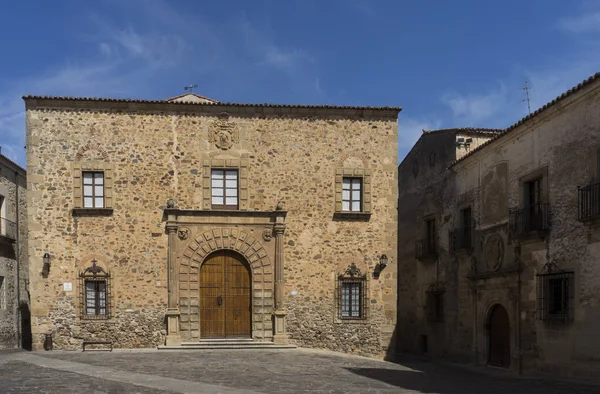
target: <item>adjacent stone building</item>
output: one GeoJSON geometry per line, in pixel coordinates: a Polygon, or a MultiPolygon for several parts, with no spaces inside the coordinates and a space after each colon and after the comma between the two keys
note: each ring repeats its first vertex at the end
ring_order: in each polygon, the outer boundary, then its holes
{"type": "Polygon", "coordinates": [[[600,74],[596,74],[524,119],[504,130],[457,129],[426,132],[399,167],[399,349],[472,363],[505,367],[516,373],[547,373],[556,376],[598,379],[600,365],[600,194],[600,74]]]}
{"type": "Polygon", "coordinates": [[[0,349],[23,347],[29,349],[31,341],[29,312],[28,285],[28,271],[26,262],[27,244],[26,240],[27,230],[26,197],[26,173],[24,169],[0,153],[0,349]]]}
{"type": "Polygon", "coordinates": [[[194,346],[208,339],[246,339],[279,345],[293,344],[382,357],[394,349],[393,336],[396,321],[397,135],[398,107],[357,107],[222,103],[192,93],[164,101],[46,97],[26,96],[30,274],[34,349],[41,349],[46,336],[51,336],[55,349],[77,349],[88,339],[109,340],[118,348],[194,346]]]}

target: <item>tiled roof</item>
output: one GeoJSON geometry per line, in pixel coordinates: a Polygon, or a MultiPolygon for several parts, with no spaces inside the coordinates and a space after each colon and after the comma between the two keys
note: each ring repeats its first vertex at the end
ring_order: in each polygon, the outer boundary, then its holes
{"type": "Polygon", "coordinates": [[[257,104],[247,103],[206,102],[169,102],[165,100],[152,100],[121,98],[107,98],[87,97],[45,96],[27,95],[22,97],[24,101],[31,100],[46,100],[69,101],[104,102],[109,103],[127,103],[150,104],[163,104],[189,106],[211,106],[234,107],[258,107],[281,108],[293,108],[324,109],[373,110],[384,110],[401,112],[402,108],[398,106],[350,106],[328,105],[311,105],[289,104],[255,103],[257,104]]]}
{"type": "Polygon", "coordinates": [[[460,128],[449,128],[445,129],[429,130],[423,129],[423,134],[442,133],[450,133],[454,132],[461,133],[466,133],[489,134],[497,134],[502,133],[506,129],[487,128],[465,127],[460,128]]]}
{"type": "Polygon", "coordinates": [[[492,138],[462,157],[451,163],[449,167],[451,167],[471,156],[485,147],[513,131],[518,127],[525,123],[554,105],[570,96],[595,82],[595,81],[600,80],[600,71],[592,76],[580,83],[576,86],[563,93],[537,110],[510,126],[502,132],[492,138]]]}
{"type": "Polygon", "coordinates": [[[0,161],[4,161],[14,166],[19,170],[20,170],[24,173],[26,173],[26,170],[18,164],[15,162],[11,160],[6,156],[4,154],[0,153],[0,161]]]}

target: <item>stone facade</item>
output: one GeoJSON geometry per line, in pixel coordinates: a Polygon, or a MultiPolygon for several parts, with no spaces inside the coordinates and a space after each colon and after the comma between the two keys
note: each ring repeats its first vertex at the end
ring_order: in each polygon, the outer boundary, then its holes
{"type": "Polygon", "coordinates": [[[198,293],[198,270],[214,251],[231,250],[247,263],[251,272],[252,338],[257,341],[272,341],[383,357],[391,348],[396,319],[397,135],[398,108],[378,108],[221,104],[205,98],[179,97],[169,101],[96,100],[26,97],[27,117],[29,233],[34,348],[41,349],[45,334],[53,334],[54,349],[79,349],[84,338],[108,339],[121,348],[179,344],[203,339],[198,329],[202,300],[198,293]],[[366,319],[354,321],[337,320],[336,278],[354,263],[367,276],[366,319]],[[89,320],[82,318],[83,291],[80,276],[94,262],[110,274],[109,320],[89,320]],[[371,211],[351,214],[336,212],[336,180],[342,177],[341,169],[351,169],[370,189],[363,202],[371,211]],[[239,171],[238,210],[211,209],[211,168],[239,171]],[[82,209],[81,172],[95,170],[105,172],[105,208],[82,209]],[[43,254],[52,256],[48,277],[40,276],[43,254]],[[392,257],[388,266],[375,275],[382,254],[392,257]]]}
{"type": "Polygon", "coordinates": [[[27,230],[26,197],[26,171],[0,153],[0,349],[21,347],[28,348],[31,342],[28,293],[28,271],[26,262],[27,244],[26,240],[27,230]]]}
{"type": "Polygon", "coordinates": [[[598,295],[600,229],[596,220],[600,211],[600,200],[597,196],[600,162],[600,116],[597,110],[600,99],[600,80],[596,75],[518,123],[492,137],[492,141],[465,155],[456,131],[424,135],[399,167],[400,196],[399,201],[399,288],[399,345],[402,350],[478,364],[503,365],[515,373],[547,373],[556,376],[597,379],[599,365],[600,299],[598,295]],[[429,253],[421,247],[420,239],[427,238],[426,221],[435,217],[435,249],[429,253]],[[425,163],[434,150],[443,159],[424,171],[414,172],[414,162],[425,163]],[[507,325],[497,322],[503,320],[502,314],[507,316],[507,325]]]}

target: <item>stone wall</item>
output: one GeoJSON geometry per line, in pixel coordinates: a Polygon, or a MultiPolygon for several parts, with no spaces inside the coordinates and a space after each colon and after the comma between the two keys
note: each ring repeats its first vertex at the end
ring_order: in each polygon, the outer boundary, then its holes
{"type": "MultiPolygon", "coordinates": [[[[418,342],[423,334],[428,336],[427,354],[486,365],[490,360],[490,314],[495,305],[502,305],[509,315],[510,370],[515,373],[547,373],[556,376],[597,379],[600,312],[597,294],[600,269],[598,262],[598,222],[578,220],[578,188],[597,181],[597,150],[600,145],[600,116],[596,110],[600,97],[600,84],[596,81],[512,129],[510,133],[456,164],[436,178],[410,179],[410,165],[400,165],[400,208],[409,204],[399,222],[401,232],[408,233],[425,213],[417,198],[421,190],[427,197],[429,189],[436,197],[428,209],[443,219],[438,234],[439,254],[432,263],[417,262],[406,253],[399,261],[400,273],[407,267],[413,273],[405,282],[399,282],[399,295],[408,292],[411,297],[419,297],[423,286],[440,277],[445,284],[443,322],[429,322],[406,304],[399,303],[400,324],[407,326],[402,342],[406,351],[423,352],[421,348],[409,344],[418,342]],[[538,274],[547,271],[547,263],[555,264],[553,269],[574,272],[572,298],[568,301],[573,321],[540,321],[538,274]],[[524,182],[542,176],[544,202],[550,203],[550,232],[537,232],[519,235],[516,227],[518,210],[523,208],[524,182]],[[448,231],[460,227],[459,212],[463,206],[471,206],[475,225],[472,248],[449,254],[450,246],[448,231]],[[412,183],[405,195],[402,180],[412,183]]],[[[410,241],[400,234],[399,249],[410,241]]]]}
{"type": "Polygon", "coordinates": [[[27,244],[26,240],[27,228],[25,177],[25,171],[20,167],[0,154],[0,195],[3,201],[0,210],[0,276],[2,280],[0,287],[0,348],[28,347],[30,335],[29,326],[28,271],[26,261],[27,244]]]}
{"type": "Polygon", "coordinates": [[[370,319],[357,324],[335,322],[334,302],[335,276],[354,263],[371,276],[381,254],[396,256],[397,152],[397,111],[311,108],[282,108],[177,104],[137,104],[50,100],[27,100],[27,131],[29,183],[31,273],[38,273],[42,266],[41,257],[46,251],[53,256],[49,277],[32,280],[32,304],[35,345],[39,349],[45,333],[54,333],[55,348],[72,349],[78,347],[83,337],[110,337],[118,348],[161,345],[165,333],[163,320],[167,301],[167,238],[163,213],[167,200],[173,198],[178,208],[190,210],[206,209],[203,201],[210,200],[203,185],[205,162],[237,163],[247,160],[247,197],[248,210],[270,211],[280,202],[288,212],[284,242],[287,318],[288,331],[293,342],[299,345],[381,356],[391,345],[396,315],[396,269],[394,257],[378,279],[371,279],[369,286],[370,319]],[[75,163],[79,161],[109,163],[113,169],[113,212],[105,216],[73,214],[74,199],[73,180],[75,163]],[[88,266],[93,258],[112,274],[114,318],[106,322],[84,323],[79,317],[77,290],[64,291],[64,282],[76,283],[80,271],[88,266]],[[360,219],[335,216],[335,174],[340,166],[372,170],[372,215],[360,219]],[[221,149],[211,142],[211,128],[225,111],[238,136],[229,149],[221,149]]]}

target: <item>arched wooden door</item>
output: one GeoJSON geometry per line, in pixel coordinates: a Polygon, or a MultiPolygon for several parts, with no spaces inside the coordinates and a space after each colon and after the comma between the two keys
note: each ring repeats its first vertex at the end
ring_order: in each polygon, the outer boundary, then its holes
{"type": "Polygon", "coordinates": [[[244,258],[236,252],[225,250],[220,250],[208,256],[200,268],[200,337],[205,338],[220,338],[251,337],[251,290],[250,269],[244,258]]]}
{"type": "Polygon", "coordinates": [[[509,317],[507,312],[504,307],[500,305],[494,306],[490,316],[489,323],[489,364],[492,365],[508,368],[510,365],[510,334],[509,317]]]}

